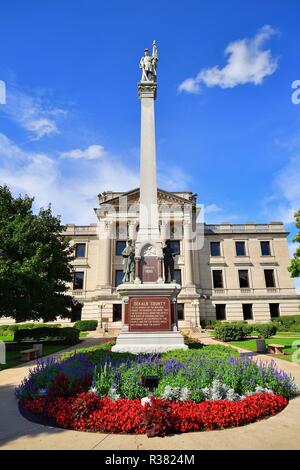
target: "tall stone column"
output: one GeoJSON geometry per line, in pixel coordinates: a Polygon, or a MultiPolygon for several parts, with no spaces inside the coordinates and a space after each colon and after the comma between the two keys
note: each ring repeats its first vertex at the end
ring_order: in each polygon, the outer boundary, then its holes
{"type": "Polygon", "coordinates": [[[156,91],[157,87],[156,82],[139,82],[138,87],[138,95],[141,102],[141,137],[140,160],[140,206],[138,242],[151,240],[156,242],[160,240],[158,221],[157,188],[156,175],[156,156],[155,133],[154,101],[156,97],[156,91]]]}
{"type": "Polygon", "coordinates": [[[193,279],[193,267],[192,254],[191,243],[192,245],[191,238],[191,224],[188,222],[184,222],[184,250],[185,272],[185,285],[187,286],[191,286],[194,284],[193,279]]]}
{"type": "Polygon", "coordinates": [[[111,223],[109,222],[104,222],[104,237],[102,241],[103,251],[101,259],[102,263],[103,277],[102,276],[103,285],[108,287],[111,283],[111,223]]]}

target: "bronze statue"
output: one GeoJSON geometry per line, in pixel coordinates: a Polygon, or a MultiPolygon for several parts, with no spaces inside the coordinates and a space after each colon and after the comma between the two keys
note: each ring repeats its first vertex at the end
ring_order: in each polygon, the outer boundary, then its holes
{"type": "Polygon", "coordinates": [[[171,282],[176,282],[174,278],[174,257],[179,254],[178,252],[174,252],[171,246],[171,244],[170,240],[166,240],[166,245],[163,249],[164,259],[164,265],[165,281],[166,283],[171,282]],[[169,278],[170,276],[170,280],[169,282],[169,278]]]}
{"type": "Polygon", "coordinates": [[[122,252],[124,268],[123,267],[124,276],[122,282],[125,283],[132,283],[134,282],[135,270],[135,248],[133,244],[132,245],[132,240],[128,240],[125,248],[122,252]]]}

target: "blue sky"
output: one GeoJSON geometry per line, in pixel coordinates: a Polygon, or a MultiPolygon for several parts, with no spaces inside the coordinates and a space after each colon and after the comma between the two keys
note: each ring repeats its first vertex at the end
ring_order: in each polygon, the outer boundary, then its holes
{"type": "Polygon", "coordinates": [[[226,1],[200,0],[143,2],[137,1],[59,0],[5,0],[1,2],[0,27],[0,79],[6,83],[6,104],[0,104],[0,184],[7,183],[15,193],[28,193],[36,197],[36,207],[44,206],[52,201],[54,213],[61,214],[63,222],[83,224],[96,221],[92,209],[97,203],[96,194],[105,190],[126,190],[138,186],[140,108],[137,96],[137,83],[140,78],[138,63],[145,47],[151,47],[152,40],[156,39],[159,53],[158,72],[158,98],[156,102],[156,130],[159,186],[171,190],[189,189],[198,193],[198,202],[206,205],[206,221],[241,223],[245,221],[265,222],[282,219],[293,233],[293,212],[300,207],[300,106],[292,103],[292,82],[300,79],[298,0],[226,1]]]}

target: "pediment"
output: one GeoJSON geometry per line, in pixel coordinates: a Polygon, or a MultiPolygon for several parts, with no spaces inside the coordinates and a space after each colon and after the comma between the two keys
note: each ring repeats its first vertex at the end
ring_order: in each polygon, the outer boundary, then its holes
{"type": "MultiPolygon", "coordinates": [[[[121,193],[111,193],[111,196],[104,200],[99,203],[100,207],[104,205],[109,204],[118,207],[123,199],[127,199],[127,203],[130,205],[137,203],[139,203],[140,193],[140,189],[136,188],[127,192],[121,193]]],[[[187,199],[182,197],[175,193],[166,191],[158,188],[157,192],[158,198],[158,204],[176,204],[181,206],[184,204],[188,204],[195,203],[195,199],[187,199]]]]}

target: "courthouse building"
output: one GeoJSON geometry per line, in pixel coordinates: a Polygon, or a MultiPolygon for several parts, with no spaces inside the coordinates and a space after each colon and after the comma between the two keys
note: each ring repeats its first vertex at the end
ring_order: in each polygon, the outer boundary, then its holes
{"type": "MultiPolygon", "coordinates": [[[[178,300],[178,311],[179,329],[189,330],[200,325],[200,321],[217,319],[230,321],[243,320],[265,322],[279,315],[297,314],[300,301],[300,296],[296,294],[294,283],[288,270],[290,263],[287,238],[288,234],[281,222],[271,222],[264,224],[249,222],[238,224],[223,223],[213,225],[197,224],[197,195],[189,191],[177,192],[168,192],[158,188],[158,201],[160,217],[160,233],[163,241],[170,239],[174,252],[180,253],[175,257],[175,279],[182,287],[178,300]],[[198,234],[191,250],[190,229],[197,226],[198,234]],[[164,216],[168,207],[176,208],[170,222],[170,217],[164,216]]],[[[122,253],[128,237],[134,240],[138,231],[139,212],[139,188],[126,193],[106,192],[98,195],[99,205],[95,210],[97,223],[84,226],[68,225],[65,234],[75,246],[74,279],[69,291],[78,301],[78,311],[73,319],[97,319],[104,329],[117,333],[121,328],[121,300],[116,288],[123,280],[123,262],[122,253]]]]}

